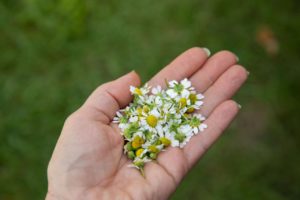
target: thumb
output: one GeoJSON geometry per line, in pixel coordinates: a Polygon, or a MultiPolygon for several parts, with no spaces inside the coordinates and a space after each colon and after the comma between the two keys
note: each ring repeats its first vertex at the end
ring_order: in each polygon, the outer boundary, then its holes
{"type": "MultiPolygon", "coordinates": [[[[105,123],[109,123],[113,118],[115,114],[119,109],[124,107],[129,104],[132,99],[132,95],[130,93],[129,89],[130,85],[136,86],[140,86],[140,79],[138,74],[134,71],[133,71],[113,81],[104,84],[98,87],[88,98],[82,107],[82,109],[86,108],[90,110],[93,117],[99,118],[98,115],[104,115],[106,119],[105,118],[105,123]]],[[[102,117],[99,119],[103,119],[102,117]]]]}

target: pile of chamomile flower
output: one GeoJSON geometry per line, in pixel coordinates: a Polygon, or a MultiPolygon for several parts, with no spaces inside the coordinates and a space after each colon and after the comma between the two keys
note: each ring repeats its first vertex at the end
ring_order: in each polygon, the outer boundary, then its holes
{"type": "Polygon", "coordinates": [[[183,148],[189,141],[191,137],[203,131],[208,126],[202,122],[206,119],[199,112],[199,110],[203,104],[203,95],[197,92],[188,79],[184,79],[179,82],[175,80],[168,82],[166,80],[166,89],[163,89],[159,86],[152,88],[146,84],[141,88],[130,86],[130,91],[134,97],[133,102],[131,103],[125,108],[117,112],[113,121],[118,124],[125,141],[124,146],[124,152],[129,159],[133,160],[133,164],[131,165],[139,169],[143,172],[143,168],[146,162],[155,160],[160,152],[169,146],[183,148]]]}

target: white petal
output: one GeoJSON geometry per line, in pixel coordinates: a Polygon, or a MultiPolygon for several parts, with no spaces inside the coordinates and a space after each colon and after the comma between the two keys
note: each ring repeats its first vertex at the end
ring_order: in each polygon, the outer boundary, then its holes
{"type": "Polygon", "coordinates": [[[200,131],[203,132],[205,128],[206,129],[208,126],[205,124],[201,124],[199,127],[200,131]]]}
{"type": "Polygon", "coordinates": [[[172,89],[167,90],[166,92],[171,98],[175,98],[177,95],[177,93],[172,89]]]}
{"type": "Polygon", "coordinates": [[[196,101],[195,104],[197,106],[201,106],[203,103],[203,101],[196,101]]]}
{"type": "Polygon", "coordinates": [[[134,133],[134,136],[140,136],[141,138],[145,138],[144,134],[141,132],[138,132],[134,133]]]}
{"type": "Polygon", "coordinates": [[[138,119],[138,117],[136,116],[134,117],[130,117],[129,122],[136,122],[138,119]]]}
{"type": "Polygon", "coordinates": [[[190,94],[191,93],[187,90],[185,89],[181,92],[181,96],[185,98],[188,98],[190,94]]]}
{"type": "Polygon", "coordinates": [[[197,127],[194,127],[193,130],[195,134],[197,134],[199,130],[198,129],[197,127]]]}
{"type": "Polygon", "coordinates": [[[197,99],[199,99],[200,100],[204,98],[204,96],[203,95],[199,93],[199,94],[196,95],[197,99]]]}
{"type": "Polygon", "coordinates": [[[162,127],[159,123],[159,126],[158,124],[156,128],[159,135],[163,135],[163,131],[164,132],[162,127]]]}
{"type": "Polygon", "coordinates": [[[116,115],[119,117],[122,117],[122,115],[119,111],[117,113],[116,111],[116,115]]]}
{"type": "Polygon", "coordinates": [[[155,116],[156,117],[160,117],[160,114],[157,109],[154,109],[150,111],[150,114],[155,116]]]}
{"type": "Polygon", "coordinates": [[[179,145],[179,141],[175,140],[173,140],[171,146],[174,147],[178,147],[179,145]]]}
{"type": "Polygon", "coordinates": [[[164,145],[162,143],[161,145],[157,145],[156,147],[157,149],[162,150],[164,145]]]}
{"type": "Polygon", "coordinates": [[[130,86],[130,91],[133,95],[135,89],[137,88],[133,86],[130,86]]]}
{"type": "Polygon", "coordinates": [[[177,84],[179,83],[175,80],[171,81],[170,80],[169,85],[172,87],[174,87],[176,83],[177,84]]]}
{"type": "Polygon", "coordinates": [[[161,86],[156,86],[158,87],[154,87],[152,90],[152,94],[156,94],[155,95],[161,92],[161,86]]]}
{"type": "Polygon", "coordinates": [[[155,99],[155,104],[156,102],[157,106],[161,106],[162,105],[162,101],[161,97],[157,96],[155,99]]]}
{"type": "Polygon", "coordinates": [[[187,101],[187,105],[191,105],[191,102],[189,98],[187,101]]]}
{"type": "Polygon", "coordinates": [[[184,79],[180,82],[184,87],[185,88],[189,88],[191,86],[191,82],[186,78],[184,79]]]}

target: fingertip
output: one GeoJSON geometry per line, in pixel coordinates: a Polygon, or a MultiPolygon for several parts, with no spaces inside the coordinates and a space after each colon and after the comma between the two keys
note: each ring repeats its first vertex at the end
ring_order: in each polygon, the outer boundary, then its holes
{"type": "Polygon", "coordinates": [[[202,59],[209,57],[211,54],[210,50],[208,48],[204,47],[193,47],[189,49],[185,52],[183,52],[193,57],[199,58],[202,59]]]}
{"type": "Polygon", "coordinates": [[[239,111],[240,110],[239,105],[239,104],[233,100],[229,99],[231,100],[226,100],[219,104],[212,112],[209,116],[208,118],[214,119],[215,121],[226,122],[228,123],[229,121],[233,120],[239,111]]]}
{"type": "Polygon", "coordinates": [[[211,54],[211,52],[208,48],[204,47],[202,48],[207,55],[209,57],[211,54]]]}
{"type": "Polygon", "coordinates": [[[224,102],[220,105],[219,109],[222,111],[219,113],[222,113],[223,117],[230,117],[234,116],[239,112],[240,108],[240,103],[239,105],[236,101],[232,100],[228,100],[224,102]]]}
{"type": "Polygon", "coordinates": [[[247,80],[248,76],[247,70],[242,66],[240,65],[235,65],[230,68],[231,75],[231,79],[234,83],[239,84],[243,83],[247,80]]]}
{"type": "Polygon", "coordinates": [[[136,86],[137,86],[141,84],[141,79],[139,74],[134,70],[130,72],[130,73],[132,77],[132,81],[133,79],[136,83],[135,87],[136,86]]]}
{"type": "Polygon", "coordinates": [[[228,50],[222,50],[217,53],[215,55],[221,58],[222,58],[229,60],[227,61],[233,64],[239,61],[239,59],[236,54],[228,50]]]}
{"type": "Polygon", "coordinates": [[[206,61],[208,57],[208,53],[207,52],[204,48],[198,47],[193,47],[185,51],[178,56],[169,64],[154,76],[148,83],[149,85],[153,86],[160,85],[164,85],[165,81],[165,79],[172,80],[180,80],[184,78],[189,78],[201,68],[206,61]]]}
{"type": "Polygon", "coordinates": [[[214,109],[212,113],[204,122],[208,126],[203,133],[199,134],[192,138],[188,145],[184,149],[185,154],[187,157],[188,162],[192,167],[196,163],[199,158],[205,153],[220,136],[224,131],[230,124],[237,114],[239,110],[238,105],[234,100],[226,100],[214,109]]]}
{"type": "Polygon", "coordinates": [[[128,88],[132,85],[133,86],[139,86],[141,83],[140,77],[137,72],[133,70],[133,71],[130,72],[124,75],[113,81],[114,83],[114,84],[118,85],[119,88],[124,87],[129,90],[128,88]]]}

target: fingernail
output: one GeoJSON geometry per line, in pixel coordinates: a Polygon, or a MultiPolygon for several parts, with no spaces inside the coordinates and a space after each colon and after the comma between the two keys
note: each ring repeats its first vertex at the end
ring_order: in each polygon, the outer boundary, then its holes
{"type": "Polygon", "coordinates": [[[239,63],[239,57],[236,55],[235,55],[237,63],[238,61],[239,63]]]}
{"type": "Polygon", "coordinates": [[[241,105],[237,103],[238,108],[241,109],[243,107],[241,105]]]}
{"type": "Polygon", "coordinates": [[[209,49],[204,47],[205,48],[201,48],[204,50],[208,57],[212,54],[211,53],[209,49]]]}

